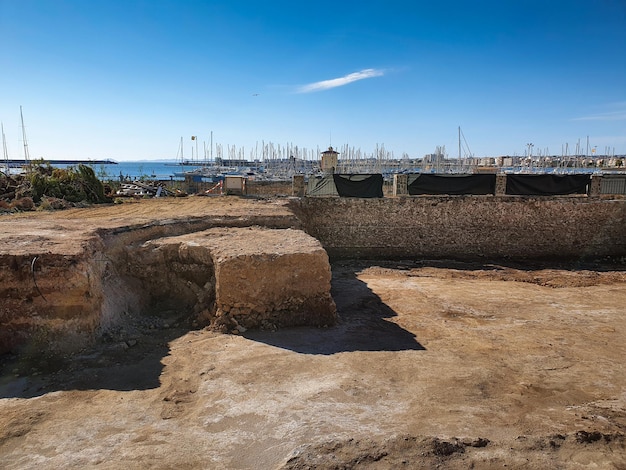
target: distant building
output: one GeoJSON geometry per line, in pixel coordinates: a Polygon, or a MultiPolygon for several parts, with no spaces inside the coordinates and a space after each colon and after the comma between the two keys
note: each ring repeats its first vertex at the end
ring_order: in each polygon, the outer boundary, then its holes
{"type": "Polygon", "coordinates": [[[321,152],[321,168],[323,172],[328,173],[334,173],[337,167],[338,163],[338,158],[339,152],[335,151],[331,146],[325,151],[321,152]]]}

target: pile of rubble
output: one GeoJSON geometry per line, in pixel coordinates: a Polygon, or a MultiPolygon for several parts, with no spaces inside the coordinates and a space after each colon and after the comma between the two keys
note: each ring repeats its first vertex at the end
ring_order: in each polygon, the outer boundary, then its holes
{"type": "Polygon", "coordinates": [[[139,181],[133,181],[131,182],[122,182],[119,189],[115,193],[116,196],[127,197],[156,197],[173,196],[177,194],[160,185],[155,185],[149,184],[139,181]]]}

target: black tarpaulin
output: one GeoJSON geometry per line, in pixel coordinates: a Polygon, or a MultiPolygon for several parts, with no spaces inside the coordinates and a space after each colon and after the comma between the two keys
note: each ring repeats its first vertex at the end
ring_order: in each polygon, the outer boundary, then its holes
{"type": "Polygon", "coordinates": [[[445,175],[419,174],[408,186],[408,191],[409,195],[423,195],[427,194],[436,195],[442,194],[453,195],[464,195],[462,194],[476,195],[495,194],[496,174],[445,175]]]}
{"type": "Polygon", "coordinates": [[[580,194],[586,194],[588,185],[590,184],[591,179],[590,175],[583,175],[579,174],[573,175],[556,175],[546,174],[540,175],[518,174],[507,174],[506,194],[511,195],[557,195],[580,194]]]}
{"type": "Polygon", "coordinates": [[[364,175],[344,175],[334,174],[333,178],[339,197],[377,198],[383,198],[383,178],[382,174],[364,175]]]}

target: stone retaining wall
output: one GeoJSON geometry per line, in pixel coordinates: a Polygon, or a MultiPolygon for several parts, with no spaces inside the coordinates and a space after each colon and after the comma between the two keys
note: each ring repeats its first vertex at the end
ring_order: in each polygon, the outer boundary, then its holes
{"type": "Polygon", "coordinates": [[[254,196],[285,196],[293,194],[293,185],[292,181],[270,181],[248,180],[246,184],[246,189],[247,195],[254,196]]]}
{"type": "Polygon", "coordinates": [[[349,198],[304,198],[292,201],[291,206],[303,223],[306,231],[321,242],[332,258],[456,258],[461,259],[490,258],[539,259],[576,259],[594,257],[626,257],[626,200],[607,200],[576,197],[420,196],[414,197],[371,199],[349,198]]]}

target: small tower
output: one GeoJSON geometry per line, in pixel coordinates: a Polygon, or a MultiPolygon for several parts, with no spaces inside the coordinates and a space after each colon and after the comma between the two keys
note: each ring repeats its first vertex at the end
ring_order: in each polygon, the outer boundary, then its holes
{"type": "Polygon", "coordinates": [[[335,151],[331,145],[326,151],[321,152],[321,168],[324,173],[334,173],[337,167],[338,163],[338,158],[339,152],[335,151]]]}

